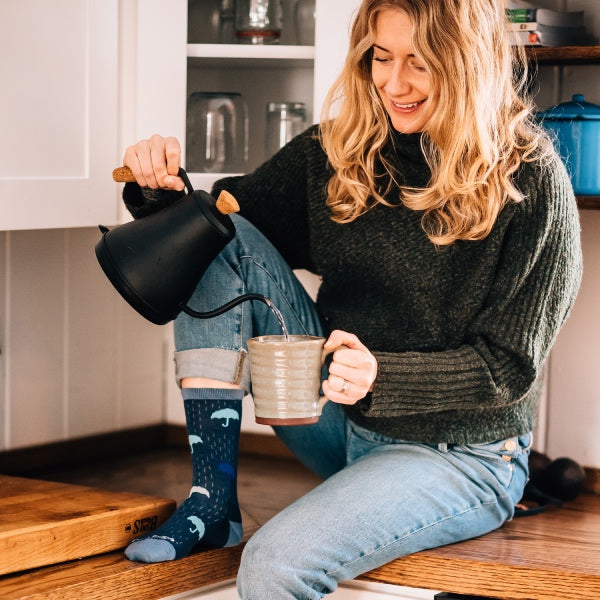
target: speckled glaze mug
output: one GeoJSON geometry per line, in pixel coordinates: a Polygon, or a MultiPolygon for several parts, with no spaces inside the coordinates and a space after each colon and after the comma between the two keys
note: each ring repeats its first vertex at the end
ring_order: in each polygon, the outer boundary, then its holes
{"type": "Polygon", "coordinates": [[[272,425],[303,425],[317,422],[327,398],[320,395],[322,367],[328,355],[338,348],[323,351],[325,338],[305,335],[290,335],[287,341],[283,335],[268,335],[248,339],[248,345],[252,385],[252,393],[255,409],[255,419],[257,423],[272,425]]]}

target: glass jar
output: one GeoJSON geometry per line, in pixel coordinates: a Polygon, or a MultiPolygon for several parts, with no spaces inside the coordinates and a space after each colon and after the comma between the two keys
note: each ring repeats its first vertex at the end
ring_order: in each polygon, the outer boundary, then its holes
{"type": "Polygon", "coordinates": [[[280,40],[283,21],[283,12],[281,0],[236,0],[235,5],[236,29],[236,38],[238,43],[247,44],[277,44],[280,40]]]}
{"type": "Polygon", "coordinates": [[[187,127],[186,166],[188,171],[210,173],[221,172],[242,173],[246,171],[248,160],[248,111],[246,102],[241,94],[232,92],[195,92],[190,95],[187,112],[187,127]]]}
{"type": "Polygon", "coordinates": [[[303,131],[306,126],[306,107],[304,103],[298,102],[276,102],[272,101],[267,103],[267,112],[266,135],[265,143],[267,155],[270,157],[294,137],[303,131]]]}

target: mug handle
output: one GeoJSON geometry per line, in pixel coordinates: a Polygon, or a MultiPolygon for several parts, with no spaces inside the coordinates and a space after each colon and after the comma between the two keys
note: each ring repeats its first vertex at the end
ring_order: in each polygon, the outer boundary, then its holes
{"type": "MultiPolygon", "coordinates": [[[[330,354],[332,354],[339,349],[348,347],[342,344],[327,350],[323,350],[321,362],[323,366],[327,358],[330,354]]],[[[319,407],[322,411],[322,409],[329,399],[325,395],[319,397],[319,407]]]]}

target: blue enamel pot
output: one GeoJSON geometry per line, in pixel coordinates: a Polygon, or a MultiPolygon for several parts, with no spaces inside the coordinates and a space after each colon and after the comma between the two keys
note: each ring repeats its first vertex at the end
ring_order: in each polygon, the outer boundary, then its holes
{"type": "Polygon", "coordinates": [[[557,151],[564,162],[570,175],[575,193],[581,195],[600,195],[600,106],[585,101],[583,94],[577,94],[572,97],[572,101],[559,104],[537,114],[543,125],[553,136],[557,151]]]}

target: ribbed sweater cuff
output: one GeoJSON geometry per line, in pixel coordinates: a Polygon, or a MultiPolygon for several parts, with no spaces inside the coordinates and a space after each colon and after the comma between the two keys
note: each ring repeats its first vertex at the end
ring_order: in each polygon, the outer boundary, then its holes
{"type": "Polygon", "coordinates": [[[464,346],[452,351],[429,353],[375,353],[380,370],[369,407],[364,411],[365,415],[390,417],[428,412],[436,412],[464,408],[472,408],[475,398],[497,398],[498,389],[485,362],[470,346],[464,346]]]}

